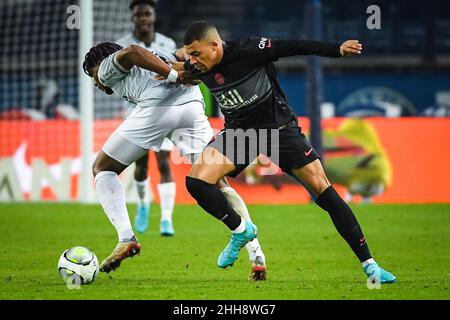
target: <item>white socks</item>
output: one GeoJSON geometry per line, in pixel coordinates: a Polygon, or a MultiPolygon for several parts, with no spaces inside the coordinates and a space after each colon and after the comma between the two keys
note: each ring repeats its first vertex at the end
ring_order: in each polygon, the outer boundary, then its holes
{"type": "Polygon", "coordinates": [[[134,234],[133,232],[126,205],[125,197],[125,193],[118,176],[115,172],[109,171],[101,171],[95,176],[96,190],[99,197],[99,200],[106,214],[118,233],[119,241],[123,241],[132,238],[134,234]]]}
{"type": "Polygon", "coordinates": [[[237,192],[232,188],[228,186],[220,189],[221,192],[223,193],[227,200],[230,206],[246,221],[252,222],[251,221],[251,217],[250,219],[249,213],[244,201],[243,200],[237,192]]]}
{"type": "Polygon", "coordinates": [[[363,262],[362,263],[362,267],[365,268],[368,264],[375,263],[375,260],[372,258],[371,258],[363,262]]]}
{"type": "Polygon", "coordinates": [[[149,179],[145,179],[144,181],[139,181],[135,180],[135,183],[137,191],[139,197],[139,201],[143,204],[149,204],[151,201],[150,192],[149,179]]]}
{"type": "Polygon", "coordinates": [[[257,256],[261,256],[265,265],[265,256],[263,252],[259,243],[258,238],[256,238],[251,241],[250,241],[246,244],[246,248],[248,252],[250,261],[254,261],[256,257],[257,256]]]}
{"type": "Polygon", "coordinates": [[[172,221],[172,216],[175,202],[176,186],[175,182],[169,182],[167,183],[161,183],[157,185],[161,203],[161,221],[164,220],[172,221]]]}
{"type": "MultiPolygon", "coordinates": [[[[168,183],[161,183],[157,185],[158,193],[159,191],[161,210],[161,220],[167,220],[172,221],[172,216],[175,202],[176,186],[175,182],[170,182],[168,183]]],[[[142,181],[135,181],[135,183],[140,202],[143,204],[148,204],[152,201],[149,179],[142,181]]]]}
{"type": "MultiPolygon", "coordinates": [[[[241,225],[244,224],[244,228],[241,232],[245,231],[245,221],[252,222],[247,208],[243,200],[237,192],[232,188],[227,186],[220,189],[226,198],[231,207],[243,218],[241,225]]],[[[256,256],[261,256],[265,265],[265,256],[260,246],[258,238],[256,238],[248,242],[245,246],[248,252],[250,261],[254,261],[256,256]]],[[[232,231],[235,232],[237,229],[232,231]]]]}
{"type": "Polygon", "coordinates": [[[232,230],[232,233],[241,233],[245,231],[245,226],[246,228],[245,221],[241,216],[241,221],[239,225],[236,229],[232,230]]]}

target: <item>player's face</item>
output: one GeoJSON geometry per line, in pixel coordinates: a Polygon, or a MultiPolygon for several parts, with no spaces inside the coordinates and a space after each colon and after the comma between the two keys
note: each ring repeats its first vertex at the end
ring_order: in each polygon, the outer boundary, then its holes
{"type": "Polygon", "coordinates": [[[99,66],[95,66],[92,70],[94,85],[102,91],[109,95],[113,94],[114,93],[112,89],[103,85],[99,80],[98,77],[98,70],[99,66]]]}
{"type": "Polygon", "coordinates": [[[218,48],[219,46],[217,41],[205,41],[207,40],[197,41],[197,40],[192,43],[184,46],[185,50],[190,62],[194,67],[203,72],[209,71],[211,69],[217,64],[218,56],[218,48]]]}
{"type": "Polygon", "coordinates": [[[132,20],[134,24],[135,31],[140,34],[145,34],[149,32],[153,29],[154,24],[156,20],[156,17],[154,8],[147,4],[140,4],[133,7],[132,20]]]}

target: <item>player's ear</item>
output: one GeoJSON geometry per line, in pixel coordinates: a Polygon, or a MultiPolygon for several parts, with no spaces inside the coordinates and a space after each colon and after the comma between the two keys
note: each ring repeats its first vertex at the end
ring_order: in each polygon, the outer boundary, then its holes
{"type": "Polygon", "coordinates": [[[218,47],[218,42],[216,40],[212,40],[210,43],[210,45],[213,50],[213,51],[217,51],[218,47]]]}

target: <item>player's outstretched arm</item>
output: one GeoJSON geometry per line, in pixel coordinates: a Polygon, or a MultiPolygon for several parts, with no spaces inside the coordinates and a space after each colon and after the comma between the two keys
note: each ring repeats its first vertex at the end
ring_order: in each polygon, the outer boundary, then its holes
{"type": "Polygon", "coordinates": [[[191,78],[190,74],[179,71],[167,64],[161,59],[151,52],[137,45],[132,45],[121,50],[117,54],[116,59],[121,66],[128,70],[135,66],[152,71],[160,75],[169,81],[169,82],[187,84],[198,84],[198,81],[191,78]]]}
{"type": "Polygon", "coordinates": [[[285,57],[299,55],[313,55],[336,58],[344,56],[358,55],[361,54],[362,46],[358,40],[350,40],[346,41],[341,44],[310,40],[277,40],[263,37],[259,39],[249,39],[243,42],[242,46],[247,49],[247,52],[257,64],[266,63],[271,61],[275,61],[280,58],[285,57]]]}
{"type": "Polygon", "coordinates": [[[138,67],[152,71],[161,75],[168,79],[171,82],[176,82],[178,77],[178,72],[173,69],[161,59],[151,52],[137,45],[131,45],[117,52],[116,58],[118,63],[124,68],[128,70],[131,70],[133,66],[138,66],[138,67]]]}

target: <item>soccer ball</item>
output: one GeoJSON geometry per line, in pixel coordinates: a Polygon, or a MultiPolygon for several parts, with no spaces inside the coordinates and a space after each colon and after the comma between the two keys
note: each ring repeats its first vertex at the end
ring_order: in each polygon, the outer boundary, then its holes
{"type": "Polygon", "coordinates": [[[76,246],[64,251],[61,255],[58,262],[58,272],[62,280],[68,285],[79,285],[88,284],[94,281],[99,271],[98,260],[95,254],[88,248],[81,246],[76,246]]]}

